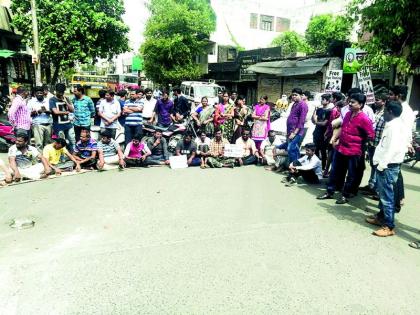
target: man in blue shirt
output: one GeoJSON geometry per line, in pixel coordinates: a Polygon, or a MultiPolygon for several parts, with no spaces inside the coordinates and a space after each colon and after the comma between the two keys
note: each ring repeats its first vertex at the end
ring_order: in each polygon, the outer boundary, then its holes
{"type": "Polygon", "coordinates": [[[95,106],[91,98],[84,95],[85,89],[80,85],[76,85],[73,91],[74,97],[72,101],[74,108],[74,123],[73,121],[75,131],[76,141],[80,141],[80,133],[82,129],[90,130],[91,123],[91,119],[95,114],[95,106]]]}

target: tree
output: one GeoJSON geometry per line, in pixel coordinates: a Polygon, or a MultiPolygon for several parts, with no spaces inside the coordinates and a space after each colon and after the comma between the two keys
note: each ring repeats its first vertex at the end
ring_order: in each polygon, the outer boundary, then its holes
{"type": "Polygon", "coordinates": [[[352,22],[343,16],[337,16],[335,17],[330,14],[325,14],[312,17],[309,23],[305,33],[305,38],[310,48],[313,52],[320,53],[326,53],[328,49],[330,43],[334,40],[348,40],[351,32],[352,22]]]}
{"type": "MultiPolygon", "coordinates": [[[[37,10],[41,59],[47,78],[47,83],[55,84],[61,71],[73,67],[76,62],[82,63],[99,58],[109,58],[129,50],[127,34],[129,28],[122,22],[122,15],[124,11],[123,0],[37,0],[37,10]],[[51,79],[51,70],[55,71],[51,79]]],[[[23,41],[32,47],[32,27],[30,11],[30,0],[13,0],[11,7],[13,14],[13,24],[23,35],[23,41]]]]}
{"type": "Polygon", "coordinates": [[[151,12],[151,16],[147,22],[145,33],[145,41],[141,48],[141,53],[144,59],[144,68],[147,77],[157,83],[164,85],[171,83],[178,83],[186,79],[195,79],[200,77],[202,73],[200,67],[194,62],[197,56],[205,53],[210,34],[215,30],[216,18],[208,0],[151,0],[149,8],[151,12]]]}
{"type": "Polygon", "coordinates": [[[294,31],[287,31],[274,38],[271,44],[271,47],[282,47],[282,55],[287,56],[299,52],[308,52],[308,46],[305,40],[305,38],[294,31]]]}
{"type": "Polygon", "coordinates": [[[378,0],[366,3],[364,0],[353,0],[348,9],[348,13],[349,19],[356,22],[360,22],[359,36],[365,35],[367,38],[358,45],[368,53],[365,62],[381,69],[386,69],[393,65],[397,66],[399,72],[406,74],[412,72],[416,66],[420,61],[420,34],[418,30],[420,29],[420,14],[418,8],[418,0],[406,0],[402,1],[384,0],[378,0]]]}

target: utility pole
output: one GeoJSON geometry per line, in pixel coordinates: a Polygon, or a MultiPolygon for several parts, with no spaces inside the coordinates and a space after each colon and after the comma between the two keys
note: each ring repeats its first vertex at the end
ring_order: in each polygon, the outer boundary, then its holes
{"type": "Polygon", "coordinates": [[[38,33],[38,27],[36,9],[36,0],[30,0],[31,4],[32,21],[33,31],[33,46],[34,54],[32,57],[32,62],[34,63],[35,69],[35,80],[36,86],[40,86],[41,84],[41,63],[38,33]]]}

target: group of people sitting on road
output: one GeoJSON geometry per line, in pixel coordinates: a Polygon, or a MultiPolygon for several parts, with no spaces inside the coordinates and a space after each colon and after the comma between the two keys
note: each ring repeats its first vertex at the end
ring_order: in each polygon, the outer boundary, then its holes
{"type": "Polygon", "coordinates": [[[323,94],[321,104],[312,115],[312,121],[315,125],[312,142],[305,145],[305,154],[301,156],[301,144],[306,132],[305,124],[308,111],[307,98],[300,88],[293,88],[287,121],[287,138],[284,142],[270,127],[273,106],[267,103],[267,97],[261,97],[259,102],[252,107],[247,106],[243,97],[222,92],[220,104],[209,104],[206,96],[193,109],[179,89],[174,88],[174,100],[170,100],[168,91],[163,91],[160,99],[154,99],[150,89],[119,93],[118,101],[112,91],[104,91],[96,106],[80,86],[74,88],[72,100],[64,96],[65,86],[57,83],[55,94],[48,99],[41,88],[35,89],[35,96],[27,102],[27,91],[20,87],[9,111],[9,120],[16,129],[16,142],[9,150],[9,169],[0,160],[0,166],[4,173],[6,182],[19,181],[23,178],[36,179],[72,170],[91,169],[106,170],[118,168],[168,165],[171,155],[186,155],[188,166],[217,168],[259,164],[272,171],[286,170],[287,174],[283,181],[289,187],[295,185],[300,177],[308,183],[318,183],[325,177],[328,190],[317,199],[331,199],[336,191],[342,191],[336,204],[345,204],[360,191],[378,198],[380,211],[376,216],[367,218],[367,222],[381,227],[373,233],[378,236],[390,236],[395,234],[394,215],[400,209],[404,196],[403,182],[400,168],[406,152],[411,150],[411,132],[415,117],[406,100],[408,87],[396,86],[391,88],[388,95],[377,95],[374,106],[366,105],[366,96],[357,88],[350,89],[345,98],[341,93],[323,94]],[[162,130],[174,123],[183,123],[187,118],[193,121],[198,131],[195,135],[188,131],[179,140],[173,152],[169,152],[167,140],[163,137],[162,130]],[[98,141],[92,138],[90,130],[91,120],[96,114],[100,125],[100,135],[98,141]],[[366,151],[371,165],[369,184],[359,189],[364,174],[366,151]],[[234,144],[242,150],[242,155],[233,157],[225,153],[228,144],[234,144]],[[142,132],[144,122],[158,126],[150,137],[144,137],[142,132]],[[122,147],[115,139],[118,124],[124,127],[125,142],[122,147]],[[32,131],[35,139],[35,147],[30,144],[32,131]]]}

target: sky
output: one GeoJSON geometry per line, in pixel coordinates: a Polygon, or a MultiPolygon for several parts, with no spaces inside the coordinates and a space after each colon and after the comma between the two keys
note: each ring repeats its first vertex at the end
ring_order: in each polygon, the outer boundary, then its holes
{"type": "Polygon", "coordinates": [[[126,12],[123,18],[124,22],[129,26],[130,30],[129,34],[130,44],[131,48],[135,51],[138,51],[140,45],[143,39],[143,35],[142,34],[144,30],[145,24],[149,15],[149,13],[145,6],[145,0],[124,0],[124,3],[126,12]]]}

